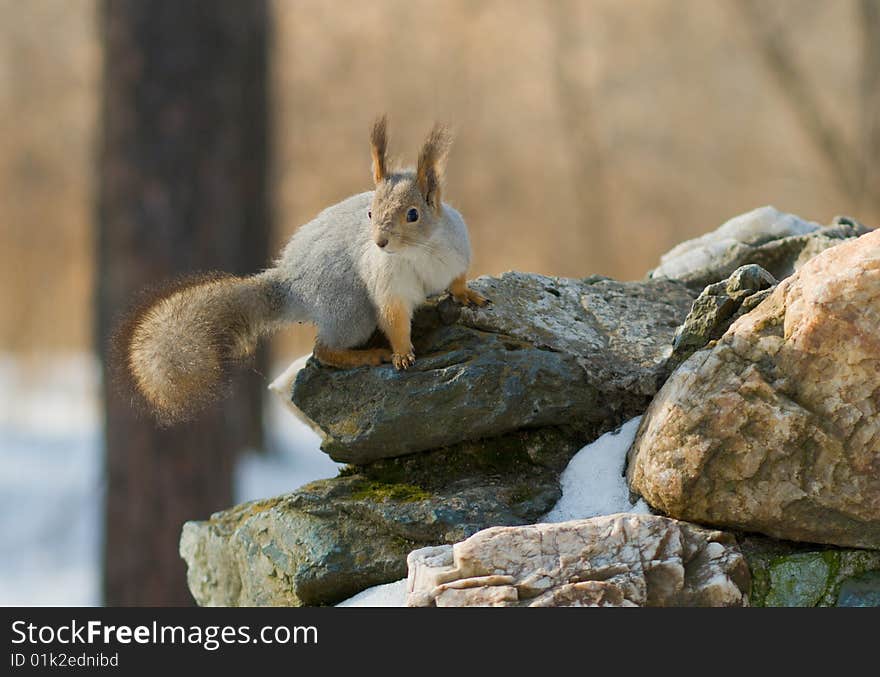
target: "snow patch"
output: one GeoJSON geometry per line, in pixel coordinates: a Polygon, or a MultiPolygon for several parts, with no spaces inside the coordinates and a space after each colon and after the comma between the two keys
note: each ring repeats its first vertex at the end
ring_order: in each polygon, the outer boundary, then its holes
{"type": "Polygon", "coordinates": [[[646,514],[650,512],[646,503],[641,499],[633,505],[630,501],[629,492],[624,475],[626,455],[633,442],[642,417],[638,416],[628,421],[616,431],[607,433],[583,448],[572,458],[560,479],[563,495],[551,511],[544,516],[543,522],[560,522],[625,512],[646,514]]]}
{"type": "Polygon", "coordinates": [[[405,607],[407,591],[407,578],[395,582],[369,588],[346,600],[336,605],[338,607],[405,607]]]}

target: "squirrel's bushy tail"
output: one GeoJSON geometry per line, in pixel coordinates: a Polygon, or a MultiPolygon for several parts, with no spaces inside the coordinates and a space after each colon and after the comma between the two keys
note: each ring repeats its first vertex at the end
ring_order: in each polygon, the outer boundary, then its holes
{"type": "Polygon", "coordinates": [[[268,273],[245,278],[219,274],[211,274],[185,280],[144,304],[129,317],[117,336],[116,348],[117,360],[160,424],[168,425],[189,419],[221,395],[227,382],[229,363],[252,355],[260,337],[283,323],[285,296],[283,287],[268,273]]]}

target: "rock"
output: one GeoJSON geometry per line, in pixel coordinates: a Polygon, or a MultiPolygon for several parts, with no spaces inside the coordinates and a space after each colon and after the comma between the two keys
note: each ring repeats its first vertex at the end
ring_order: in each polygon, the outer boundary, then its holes
{"type": "Polygon", "coordinates": [[[554,506],[561,493],[557,478],[579,446],[562,431],[545,430],[512,434],[499,438],[379,462],[356,469],[350,468],[344,476],[312,483],[281,497],[244,504],[211,516],[210,520],[185,523],[179,549],[188,566],[188,583],[195,600],[203,606],[288,606],[332,604],[371,586],[394,581],[406,575],[406,556],[411,550],[430,544],[456,542],[492,525],[523,525],[536,520],[554,506]]]}
{"type": "Polygon", "coordinates": [[[733,536],[660,516],[622,514],[551,524],[486,529],[455,545],[412,552],[409,557],[408,606],[746,606],[749,589],[749,571],[733,536]]]}
{"type": "Polygon", "coordinates": [[[676,518],[770,535],[779,538],[852,547],[880,548],[880,267],[880,231],[874,231],[819,254],[781,284],[757,308],[737,320],[715,345],[694,354],[676,370],[650,405],[629,455],[628,478],[631,488],[656,509],[676,518]]]}
{"type": "Polygon", "coordinates": [[[711,232],[680,244],[662,256],[660,265],[648,274],[650,279],[678,279],[697,289],[723,280],[739,267],[750,263],[759,265],[768,271],[777,279],[785,279],[816,254],[847,239],[865,234],[868,229],[849,217],[836,217],[831,226],[823,227],[817,223],[803,220],[794,215],[783,213],[770,206],[765,206],[733,218],[711,232]]]}
{"type": "Polygon", "coordinates": [[[643,411],[665,377],[665,364],[675,328],[684,320],[695,294],[681,283],[670,281],[624,283],[602,278],[580,280],[507,272],[499,278],[479,278],[473,286],[494,302],[484,309],[460,309],[448,299],[427,305],[414,321],[415,366],[401,373],[388,366],[342,370],[325,367],[312,360],[296,374],[291,400],[324,435],[323,448],[334,460],[358,464],[531,428],[566,426],[580,431],[583,444],[643,411]]]}
{"type": "Polygon", "coordinates": [[[850,549],[846,550],[776,541],[768,538],[748,536],[739,539],[740,548],[748,562],[752,579],[750,606],[802,607],[853,606],[880,606],[880,552],[850,549]]]}
{"type": "Polygon", "coordinates": [[[841,607],[880,607],[880,571],[874,571],[849,578],[841,583],[838,599],[836,606],[841,607]]]}
{"type": "MultiPolygon", "coordinates": [[[[803,606],[880,607],[880,551],[842,549],[781,541],[754,535],[738,535],[737,542],[751,573],[750,606],[803,606]]],[[[338,606],[406,606],[408,590],[431,591],[444,581],[442,575],[455,570],[452,546],[441,546],[434,548],[425,548],[409,553],[408,564],[410,578],[366,590],[338,606]]],[[[413,606],[432,606],[431,594],[420,594],[409,602],[413,606]]],[[[606,606],[612,592],[617,595],[620,591],[606,588],[600,601],[606,606]]],[[[575,590],[589,586],[591,582],[581,582],[572,585],[575,590]]],[[[622,605],[623,599],[614,597],[615,605],[622,605]]]]}
{"type": "Polygon", "coordinates": [[[677,329],[673,343],[673,354],[667,366],[670,372],[697,350],[704,347],[711,341],[720,338],[734,321],[757,306],[767,296],[778,281],[768,272],[754,263],[739,268],[726,280],[707,286],[695,301],[683,325],[677,329]]]}

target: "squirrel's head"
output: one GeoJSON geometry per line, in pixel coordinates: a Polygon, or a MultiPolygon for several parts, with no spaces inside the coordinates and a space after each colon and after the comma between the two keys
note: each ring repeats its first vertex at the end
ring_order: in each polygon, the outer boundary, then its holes
{"type": "Polygon", "coordinates": [[[371,223],[373,239],[377,246],[390,255],[411,246],[418,246],[428,240],[433,233],[442,215],[442,191],[445,166],[452,138],[446,127],[436,123],[420,150],[416,169],[393,171],[388,168],[386,120],[384,115],[373,126],[371,137],[371,147],[373,176],[376,187],[368,216],[371,223]]]}

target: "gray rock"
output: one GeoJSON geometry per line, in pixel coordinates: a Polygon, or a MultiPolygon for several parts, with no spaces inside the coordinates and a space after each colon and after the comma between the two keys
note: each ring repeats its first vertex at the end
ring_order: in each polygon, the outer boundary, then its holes
{"type": "Polygon", "coordinates": [[[873,571],[846,579],[841,584],[836,607],[880,607],[880,571],[873,571]]]}
{"type": "Polygon", "coordinates": [[[765,298],[778,282],[769,272],[752,263],[739,268],[726,280],[707,286],[695,301],[684,323],[676,332],[673,344],[673,354],[668,366],[670,372],[696,351],[704,347],[711,341],[719,339],[736,319],[754,308],[765,298]]]}
{"type": "Polygon", "coordinates": [[[187,582],[196,601],[203,606],[288,606],[334,604],[372,585],[395,581],[406,575],[406,553],[421,546],[459,541],[486,527],[497,525],[523,525],[534,521],[553,506],[561,494],[557,479],[568,460],[577,450],[577,444],[563,431],[544,430],[510,435],[502,438],[377,462],[367,467],[349,469],[344,476],[316,482],[276,498],[244,504],[213,515],[209,520],[185,523],[179,549],[188,566],[187,582]]]}
{"type": "Polygon", "coordinates": [[[582,520],[520,527],[499,527],[486,530],[452,546],[414,551],[408,558],[407,606],[747,606],[750,572],[733,536],[656,515],[618,514],[582,520]]]}
{"type": "Polygon", "coordinates": [[[291,400],[325,437],[322,447],[334,460],[358,464],[530,428],[565,425],[580,431],[583,443],[642,411],[662,383],[674,330],[684,319],[695,295],[682,283],[666,281],[624,283],[602,278],[579,280],[507,272],[499,278],[479,278],[473,286],[494,302],[485,309],[460,309],[448,299],[425,306],[414,321],[414,343],[418,359],[411,369],[401,373],[388,366],[342,370],[325,367],[312,360],[296,375],[291,400]]]}
{"type": "Polygon", "coordinates": [[[765,206],[731,219],[712,232],[680,244],[661,257],[661,264],[647,275],[651,279],[675,279],[683,281],[693,288],[699,289],[727,278],[739,267],[751,263],[761,266],[779,280],[789,276],[805,262],[822,251],[847,239],[864,234],[870,230],[850,217],[836,217],[830,226],[823,227],[814,222],[805,221],[794,215],[783,213],[770,206],[765,206]]]}

